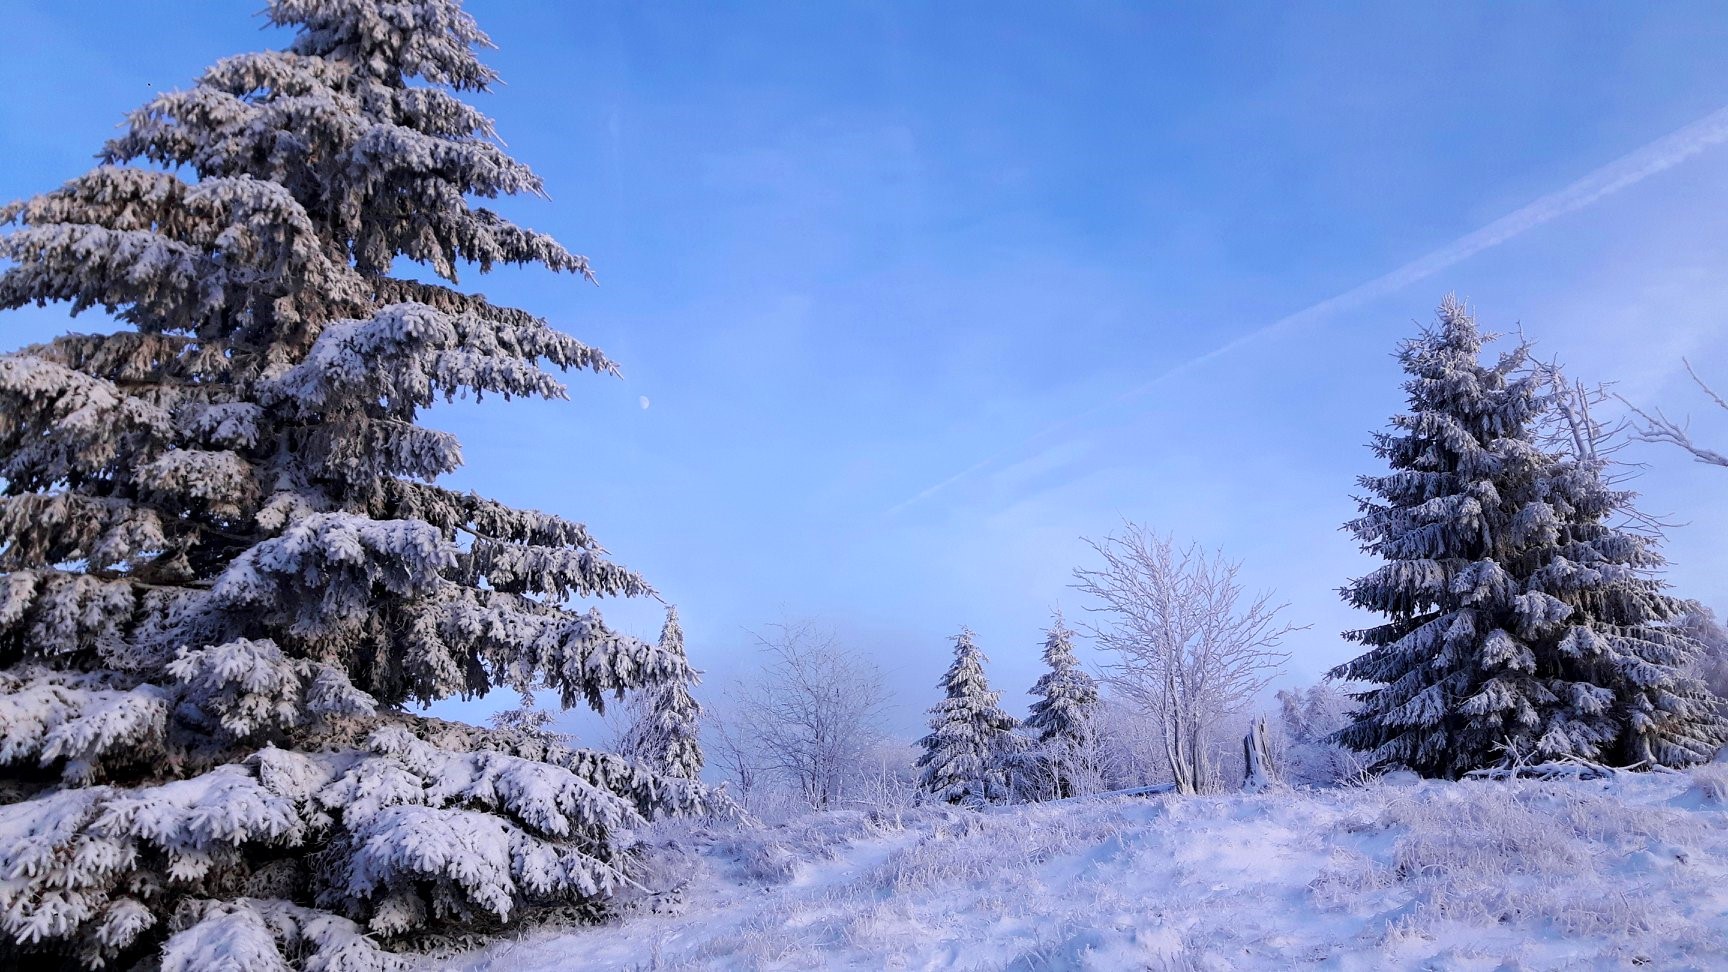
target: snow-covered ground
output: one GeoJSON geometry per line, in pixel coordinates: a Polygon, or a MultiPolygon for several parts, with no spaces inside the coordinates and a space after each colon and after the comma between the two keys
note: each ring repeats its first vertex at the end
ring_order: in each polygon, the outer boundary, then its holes
{"type": "Polygon", "coordinates": [[[1624,774],[1609,780],[1550,782],[1380,782],[1358,788],[1211,797],[1114,797],[1000,809],[984,813],[920,809],[890,821],[862,813],[833,813],[756,831],[719,828],[671,837],[650,882],[689,881],[677,900],[594,927],[537,932],[443,961],[446,970],[851,969],[987,970],[1370,969],[1728,968],[1728,766],[1710,766],[1691,773],[1624,774]]]}

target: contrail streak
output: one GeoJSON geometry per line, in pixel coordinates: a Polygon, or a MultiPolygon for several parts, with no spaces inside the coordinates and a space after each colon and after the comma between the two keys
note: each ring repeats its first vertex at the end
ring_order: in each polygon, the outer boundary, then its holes
{"type": "Polygon", "coordinates": [[[1728,106],[1599,168],[1572,183],[1388,273],[1234,338],[1210,351],[1180,363],[1105,402],[1053,424],[927,488],[886,511],[889,517],[928,499],[1002,460],[1062,431],[1068,430],[1098,413],[1147,394],[1168,381],[1251,344],[1318,321],[1336,313],[1391,294],[1553,220],[1585,208],[1610,195],[1679,164],[1728,139],[1728,110],[1728,106]]]}

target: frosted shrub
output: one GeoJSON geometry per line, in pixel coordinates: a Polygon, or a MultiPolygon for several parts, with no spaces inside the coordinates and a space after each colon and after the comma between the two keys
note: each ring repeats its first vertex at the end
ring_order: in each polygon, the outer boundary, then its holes
{"type": "Polygon", "coordinates": [[[1105,696],[1098,711],[1100,773],[1105,790],[1170,783],[1172,778],[1157,718],[1137,705],[1105,696]]]}
{"type": "Polygon", "coordinates": [[[1692,768],[1689,772],[1692,792],[1710,803],[1720,806],[1728,806],[1728,764],[1713,762],[1692,768]]]}
{"type": "Polygon", "coordinates": [[[1307,886],[1307,890],[1316,904],[1322,908],[1346,908],[1368,901],[1373,892],[1381,892],[1396,885],[1397,879],[1392,869],[1383,867],[1371,857],[1358,851],[1343,847],[1334,847],[1330,853],[1330,860],[1307,886]]]}
{"type": "Polygon", "coordinates": [[[1278,691],[1279,718],[1274,735],[1275,763],[1284,779],[1294,785],[1324,786],[1344,783],[1361,778],[1368,762],[1360,755],[1334,741],[1334,734],[1350,722],[1356,703],[1344,692],[1328,682],[1301,689],[1287,689],[1278,691]]]}
{"type": "Polygon", "coordinates": [[[852,808],[864,810],[883,823],[898,826],[904,815],[919,803],[922,793],[911,747],[902,741],[887,741],[877,745],[867,754],[851,788],[856,797],[850,803],[852,808]]]}
{"type": "Polygon", "coordinates": [[[1622,860],[1631,860],[1640,872],[1637,881],[1677,882],[1681,895],[1700,879],[1672,866],[1685,855],[1677,848],[1698,838],[1700,823],[1689,813],[1628,806],[1608,793],[1593,795],[1580,784],[1515,782],[1470,782],[1446,787],[1416,787],[1393,791],[1373,826],[1398,835],[1387,863],[1381,865],[1353,852],[1335,852],[1333,861],[1310,886],[1310,893],[1322,907],[1368,907],[1388,909],[1409,901],[1407,932],[1432,933],[1447,921],[1492,926],[1508,924],[1534,928],[1550,921],[1567,935],[1631,939],[1662,934],[1670,922],[1658,904],[1669,896],[1641,893],[1617,867],[1622,860]]]}
{"type": "Polygon", "coordinates": [[[936,818],[929,835],[895,852],[862,879],[867,885],[897,894],[948,885],[975,883],[987,878],[989,886],[1012,892],[1014,885],[997,883],[1009,879],[1002,871],[1002,861],[1015,861],[1016,869],[1028,868],[1078,848],[1110,841],[1120,836],[1122,821],[1109,804],[1098,804],[1079,810],[1033,805],[1008,814],[982,814],[952,813],[936,818]]]}
{"type": "MultiPolygon", "coordinates": [[[[729,825],[724,824],[691,830],[692,839],[713,847],[734,869],[734,876],[753,883],[774,884],[791,880],[801,865],[816,864],[830,859],[849,844],[898,830],[900,826],[868,811],[833,810],[806,813],[778,824],[765,825],[750,821],[729,825]]],[[[923,819],[924,815],[914,812],[910,819],[923,819]]]]}

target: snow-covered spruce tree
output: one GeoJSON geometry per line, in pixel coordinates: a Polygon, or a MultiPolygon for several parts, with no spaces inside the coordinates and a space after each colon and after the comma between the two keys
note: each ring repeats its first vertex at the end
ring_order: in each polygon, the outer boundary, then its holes
{"type": "Polygon", "coordinates": [[[488,724],[493,728],[534,738],[544,743],[567,746],[574,742],[574,737],[555,728],[555,717],[550,711],[539,707],[531,693],[523,693],[517,706],[496,712],[488,718],[488,724]]]}
{"type": "Polygon", "coordinates": [[[1388,616],[1386,624],[1346,634],[1370,650],[1333,671],[1331,676],[1377,684],[1358,696],[1362,706],[1337,738],[1381,765],[1402,764],[1428,775],[1449,777],[1506,761],[1574,756],[1623,764],[1688,762],[1707,757],[1725,738],[1721,710],[1686,669],[1698,647],[1670,622],[1685,610],[1650,573],[1662,562],[1649,539],[1605,522],[1627,497],[1604,485],[1594,466],[1541,450],[1531,430],[1545,403],[1535,377],[1520,371],[1526,352],[1516,348],[1490,367],[1479,362],[1484,339],[1467,309],[1450,297],[1439,307],[1437,324],[1400,348],[1411,412],[1392,419],[1393,431],[1376,434],[1372,449],[1392,467],[1388,475],[1362,477],[1361,516],[1346,526],[1368,552],[1387,563],[1342,589],[1349,604],[1388,616]]]}
{"type": "MultiPolygon", "coordinates": [[[[683,664],[682,675],[645,688],[633,703],[633,718],[619,745],[621,753],[660,774],[692,780],[698,779],[703,765],[703,757],[699,743],[701,708],[689,692],[696,675],[683,664]]],[[[675,609],[669,608],[659,642],[660,649],[682,661],[686,658],[682,631],[675,609]]]]}
{"type": "Polygon", "coordinates": [[[614,372],[608,359],[533,316],[448,287],[391,275],[396,261],[419,262],[453,283],[458,265],[537,264],[587,277],[584,259],[470,200],[541,191],[538,178],[498,147],[488,120],[458,98],[494,80],[473,52],[488,41],[455,0],[272,0],[268,20],[298,30],[289,50],[223,59],[187,90],[161,94],[131,116],[96,168],[47,194],[0,209],[0,307],[59,302],[106,311],[125,327],[112,335],[71,334],[0,358],[0,911],[0,963],[13,967],[154,965],[167,969],[385,968],[399,963],[375,941],[423,927],[494,926],[540,904],[594,905],[626,880],[623,836],[650,814],[701,809],[703,790],[607,755],[408,714],[410,703],[544,685],[570,706],[686,675],[682,656],[613,632],[575,599],[653,593],[638,575],[609,561],[581,524],[433,485],[461,462],[454,437],[416,424],[420,410],[442,395],[563,396],[544,366],[614,372]]]}
{"type": "Polygon", "coordinates": [[[1043,655],[1047,670],[1036,682],[1030,693],[1035,698],[1023,727],[1034,734],[1044,760],[1048,762],[1054,793],[1058,798],[1073,796],[1077,764],[1095,748],[1098,729],[1096,722],[1100,699],[1096,681],[1080,665],[1074,653],[1071,632],[1058,612],[1047,634],[1043,655]]]}
{"type": "Polygon", "coordinates": [[[931,732],[918,742],[923,751],[916,763],[922,769],[921,786],[926,792],[948,803],[974,805],[1001,801],[1007,797],[1009,789],[1004,764],[1014,745],[1015,720],[1000,709],[1000,693],[989,690],[983,667],[985,656],[975,644],[971,630],[963,628],[954,639],[955,659],[939,684],[946,697],[932,709],[931,732]]]}

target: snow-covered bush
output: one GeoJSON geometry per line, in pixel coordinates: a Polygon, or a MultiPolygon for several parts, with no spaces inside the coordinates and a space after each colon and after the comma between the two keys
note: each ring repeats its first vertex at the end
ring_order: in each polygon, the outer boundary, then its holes
{"type": "Polygon", "coordinates": [[[1728,699],[1728,632],[1710,608],[1693,601],[1676,625],[1700,646],[1701,650],[1691,665],[1691,672],[1703,681],[1710,691],[1718,697],[1728,699]]]}
{"type": "Polygon", "coordinates": [[[1158,719],[1140,707],[1122,700],[1103,696],[1097,715],[1099,759],[1104,789],[1116,789],[1172,783],[1158,719]]]}
{"type": "Polygon", "coordinates": [[[1292,785],[1330,785],[1359,778],[1367,767],[1361,755],[1333,741],[1334,734],[1350,722],[1356,704],[1348,694],[1330,683],[1323,682],[1304,688],[1280,690],[1277,694],[1279,718],[1275,735],[1275,761],[1284,780],[1292,785]]]}
{"type": "Polygon", "coordinates": [[[832,810],[805,813],[775,825],[749,825],[698,832],[707,840],[714,842],[722,857],[728,860],[735,876],[747,882],[770,884],[791,881],[800,867],[823,864],[851,842],[877,835],[897,827],[866,811],[850,810],[832,810]]]}
{"type": "MultiPolygon", "coordinates": [[[[1405,922],[1388,933],[1432,933],[1460,924],[1535,927],[1545,924],[1570,937],[1643,939],[1660,937],[1680,922],[1665,912],[1666,898],[1641,891],[1642,881],[1659,881],[1681,894],[1703,891],[1705,877],[1685,871],[1688,849],[1702,837],[1702,822],[1696,814],[1647,806],[1630,807],[1609,789],[1592,791],[1577,783],[1471,781],[1457,785],[1394,789],[1374,823],[1397,835],[1389,859],[1368,866],[1376,875],[1354,880],[1365,889],[1389,890],[1405,902],[1405,922]]],[[[1359,896],[1347,896],[1345,905],[1363,903],[1359,896]]]]}
{"type": "Polygon", "coordinates": [[[875,813],[888,819],[899,820],[905,813],[918,804],[922,796],[919,773],[915,763],[914,749],[907,740],[886,739],[874,746],[864,755],[849,791],[854,796],[847,802],[849,807],[875,813]]]}
{"type": "Polygon", "coordinates": [[[1708,803],[1721,807],[1728,808],[1728,764],[1713,762],[1692,768],[1689,772],[1692,784],[1692,791],[1708,803]]]}
{"type": "Polygon", "coordinates": [[[1540,761],[1569,756],[1620,764],[1685,764],[1709,757],[1728,737],[1724,708],[1688,670],[1701,648],[1674,623],[1686,609],[1652,573],[1663,564],[1652,537],[1609,523],[1609,516],[1628,505],[1630,494],[1606,486],[1600,464],[1541,449],[1533,429],[1546,405],[1539,376],[1521,370],[1527,352],[1520,346],[1488,366],[1478,360],[1486,339],[1465,307],[1449,297],[1437,311],[1437,323],[1400,348],[1410,409],[1374,438],[1374,451],[1392,467],[1386,475],[1361,477],[1360,517],[1346,525],[1367,552],[1386,562],[1343,589],[1350,605],[1387,616],[1384,624],[1346,635],[1368,647],[1366,653],[1334,670],[1331,677],[1369,682],[1354,721],[1336,737],[1380,765],[1404,765],[1424,774],[1453,777],[1504,761],[1540,761]]]}
{"type": "Polygon", "coordinates": [[[487,119],[458,98],[495,80],[473,52],[488,40],[455,0],[273,0],[268,20],[298,30],[289,50],[225,58],[188,89],[160,94],[131,116],[97,168],[44,195],[0,209],[0,308],[56,302],[107,311],[125,327],[109,335],[71,334],[0,358],[0,760],[0,958],[15,966],[61,962],[194,968],[384,968],[396,963],[377,941],[431,925],[493,927],[539,905],[600,901],[623,882],[627,835],[653,814],[701,807],[703,789],[609,755],[568,749],[539,732],[467,727],[409,715],[407,705],[498,688],[550,688],[567,706],[690,675],[682,655],[609,631],[597,612],[566,607],[575,599],[652,593],[642,577],[609,561],[582,524],[435,485],[462,460],[455,438],[417,422],[437,398],[564,395],[548,368],[615,372],[606,357],[525,312],[391,270],[400,259],[453,282],[459,265],[538,264],[586,278],[586,260],[472,201],[540,190],[538,178],[502,150],[487,119]]]}

